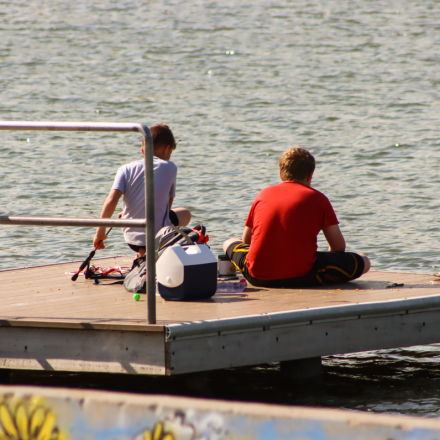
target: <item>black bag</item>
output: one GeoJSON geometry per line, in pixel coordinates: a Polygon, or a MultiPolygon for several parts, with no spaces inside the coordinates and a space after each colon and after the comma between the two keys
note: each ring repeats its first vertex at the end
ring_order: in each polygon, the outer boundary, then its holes
{"type": "MultiPolygon", "coordinates": [[[[193,228],[172,226],[161,228],[156,235],[156,261],[160,257],[167,247],[177,244],[190,243],[205,243],[209,240],[209,236],[206,235],[206,228],[202,225],[198,225],[193,228]]],[[[126,275],[123,283],[126,290],[133,293],[146,293],[146,256],[135,258],[130,272],[126,275]]]]}
{"type": "Polygon", "coordinates": [[[126,290],[133,293],[146,293],[146,255],[136,258],[133,263],[132,267],[130,271],[126,276],[123,283],[126,290]]]}
{"type": "Polygon", "coordinates": [[[168,247],[178,244],[193,243],[200,243],[205,244],[209,241],[209,237],[206,233],[206,227],[202,225],[198,225],[193,228],[185,227],[180,227],[170,226],[161,228],[156,235],[155,239],[156,255],[156,261],[168,247]]]}

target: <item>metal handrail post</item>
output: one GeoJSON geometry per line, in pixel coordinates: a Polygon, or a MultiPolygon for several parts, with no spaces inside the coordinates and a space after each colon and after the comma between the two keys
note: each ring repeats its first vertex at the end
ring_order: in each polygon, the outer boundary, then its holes
{"type": "MultiPolygon", "coordinates": [[[[142,134],[145,144],[145,165],[144,174],[145,182],[146,246],[147,286],[147,318],[149,324],[156,324],[156,300],[155,296],[156,292],[155,273],[155,226],[154,203],[154,177],[153,154],[153,143],[151,133],[147,125],[138,123],[68,122],[44,122],[22,121],[0,121],[0,130],[19,130],[42,131],[94,131],[117,132],[138,132],[142,134]]],[[[10,219],[2,218],[3,222],[11,224],[10,219]]]]}
{"type": "Polygon", "coordinates": [[[155,257],[155,212],[154,189],[154,166],[153,159],[154,153],[153,138],[148,126],[146,131],[142,133],[144,137],[144,169],[145,199],[146,237],[146,254],[147,284],[146,288],[147,296],[147,311],[149,324],[156,324],[156,285],[155,266],[156,262],[155,257]]]}

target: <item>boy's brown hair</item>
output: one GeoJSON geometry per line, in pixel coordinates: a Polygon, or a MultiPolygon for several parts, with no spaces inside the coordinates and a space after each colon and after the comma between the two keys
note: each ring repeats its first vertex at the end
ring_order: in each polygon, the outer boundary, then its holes
{"type": "Polygon", "coordinates": [[[160,123],[149,128],[152,134],[154,148],[169,146],[171,146],[172,150],[176,149],[176,144],[174,136],[171,130],[166,124],[160,123]]]}
{"type": "Polygon", "coordinates": [[[283,152],[280,158],[279,163],[280,174],[283,181],[302,180],[306,179],[315,169],[315,160],[312,154],[308,151],[300,147],[296,147],[287,150],[283,152]]]}

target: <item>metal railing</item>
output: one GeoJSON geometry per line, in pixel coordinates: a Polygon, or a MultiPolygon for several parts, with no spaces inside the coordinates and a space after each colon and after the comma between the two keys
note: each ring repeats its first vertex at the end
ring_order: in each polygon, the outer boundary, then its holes
{"type": "Polygon", "coordinates": [[[110,132],[136,132],[141,133],[145,141],[144,167],[145,177],[145,220],[88,219],[84,218],[38,217],[26,216],[0,216],[0,224],[7,225],[67,226],[94,227],[100,226],[127,227],[146,227],[146,252],[147,284],[146,288],[147,296],[147,319],[149,324],[156,324],[155,245],[154,180],[153,155],[153,144],[151,132],[145,124],[137,123],[104,123],[82,122],[43,122],[21,121],[0,121],[0,130],[53,131],[87,131],[110,132]]]}

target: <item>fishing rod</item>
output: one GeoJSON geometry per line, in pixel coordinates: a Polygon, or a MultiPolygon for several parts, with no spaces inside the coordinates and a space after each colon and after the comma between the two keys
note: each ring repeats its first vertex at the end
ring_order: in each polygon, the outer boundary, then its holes
{"type": "MultiPolygon", "coordinates": [[[[80,266],[79,269],[71,278],[72,281],[76,281],[78,277],[82,270],[89,266],[91,259],[93,258],[98,247],[98,245],[93,249],[95,250],[91,251],[89,255],[83,262],[80,266]]],[[[106,232],[106,236],[108,236],[111,231],[114,228],[112,227],[106,232]]]]}

